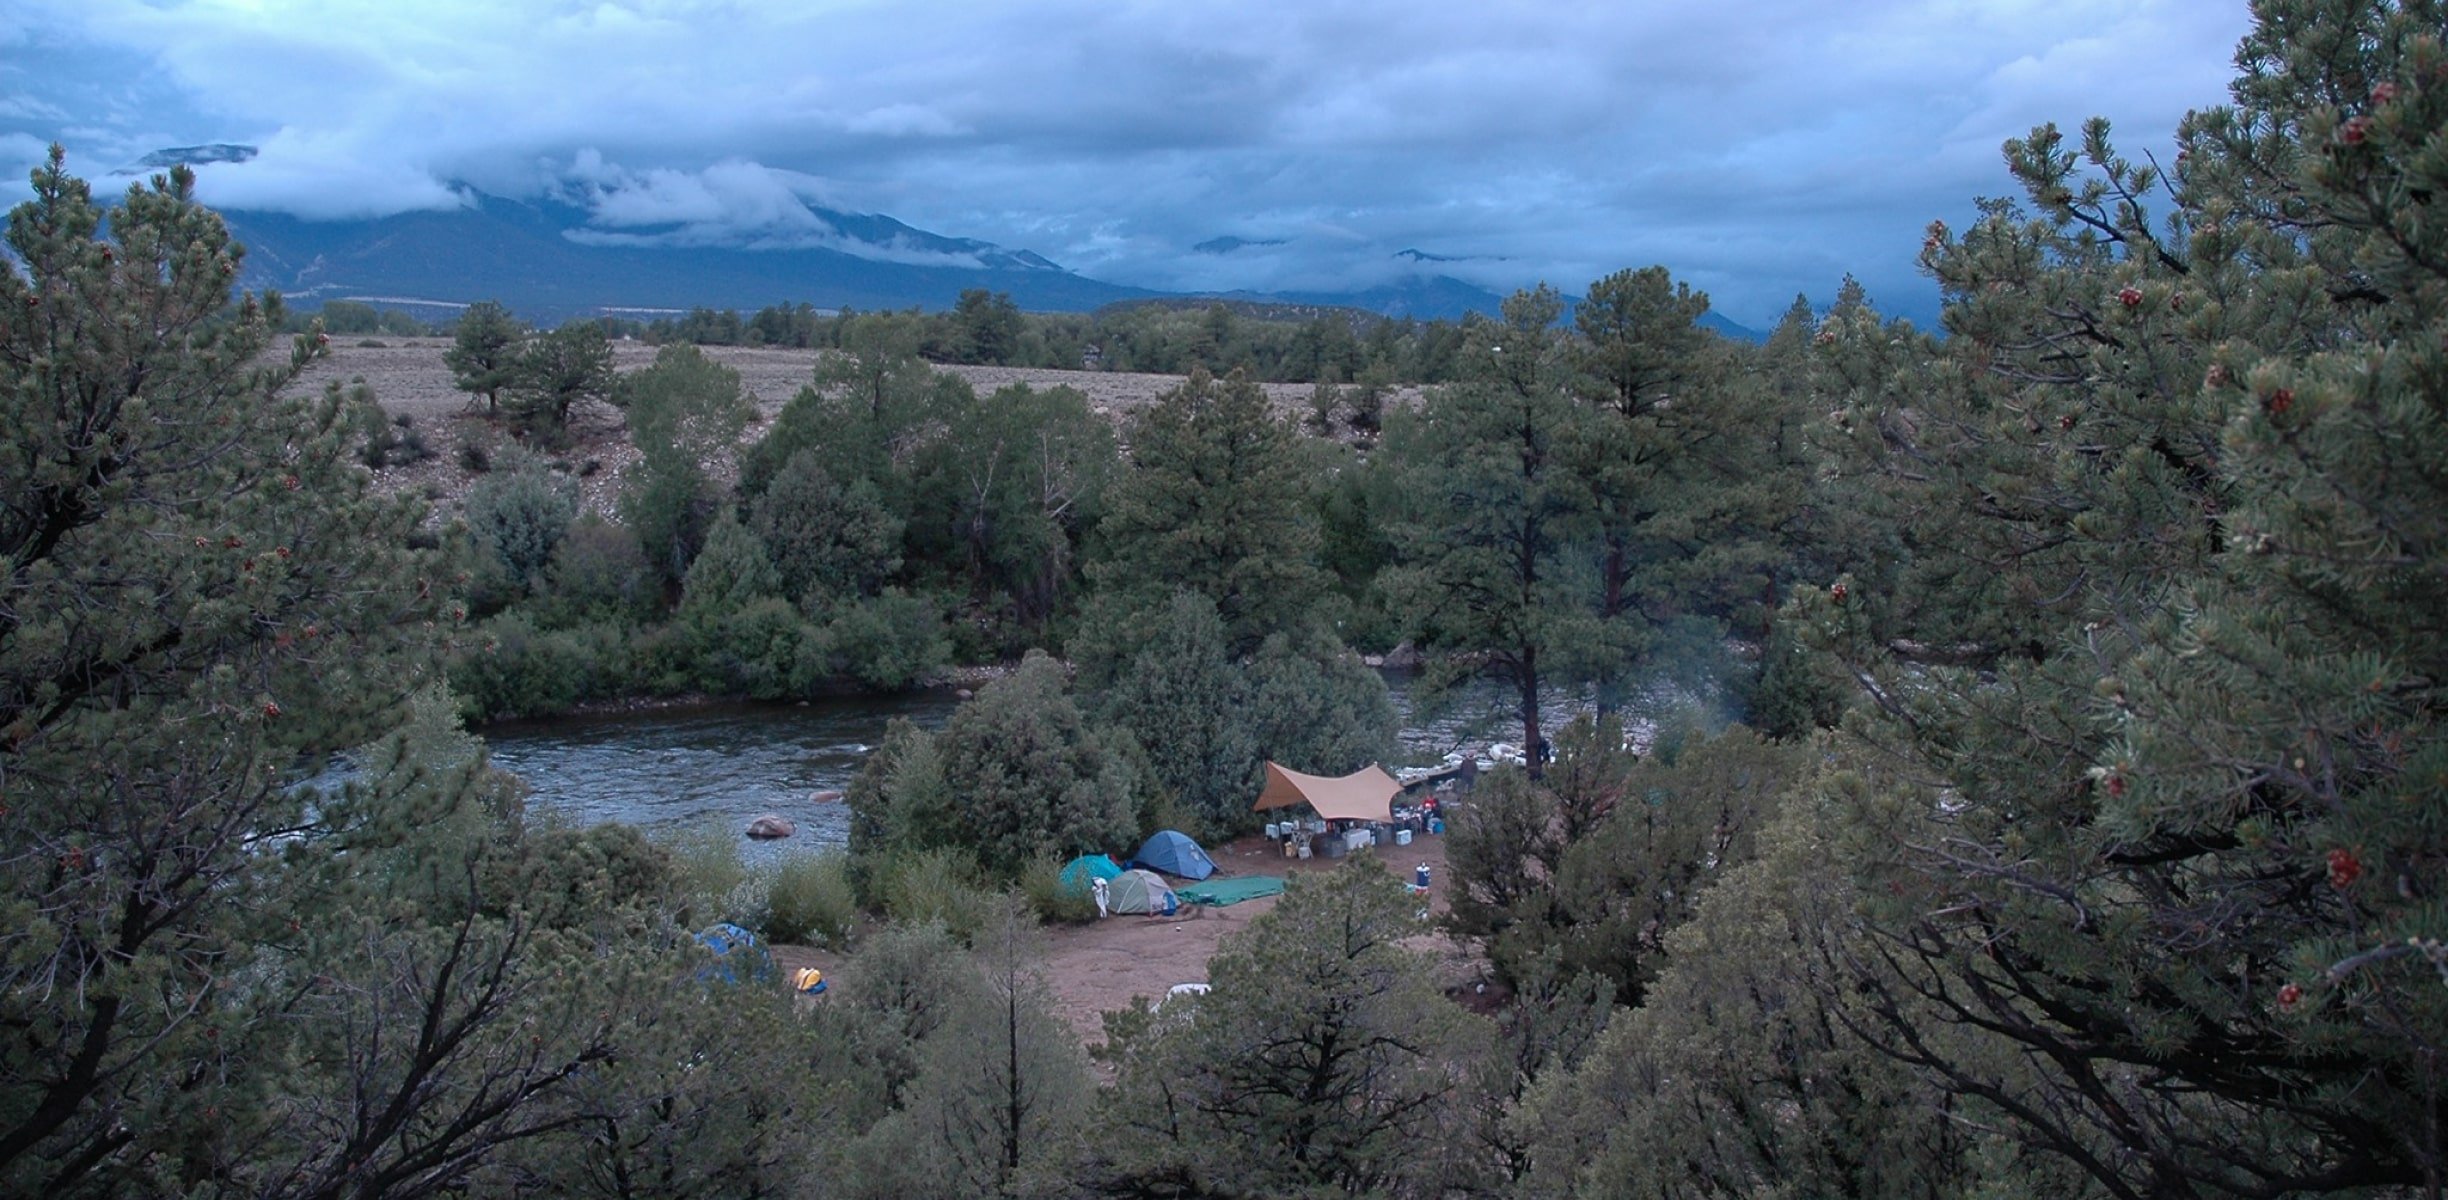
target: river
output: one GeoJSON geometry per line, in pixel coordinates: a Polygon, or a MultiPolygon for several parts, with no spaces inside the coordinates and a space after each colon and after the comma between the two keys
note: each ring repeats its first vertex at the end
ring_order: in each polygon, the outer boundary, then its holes
{"type": "MultiPolygon", "coordinates": [[[[530,806],[553,810],[584,824],[621,820],[660,835],[710,826],[735,834],[759,814],[780,813],[798,824],[798,834],[782,842],[742,842],[752,860],[846,843],[848,811],[842,804],[813,802],[814,793],[845,788],[893,718],[906,718],[930,730],[941,726],[958,703],[949,689],[888,696],[853,697],[796,704],[730,704],[494,724],[481,728],[495,765],[520,776],[530,789],[530,806]]],[[[1400,720],[1404,763],[1432,764],[1449,751],[1520,739],[1507,691],[1489,682],[1473,683],[1433,715],[1415,712],[1408,676],[1387,675],[1400,720]]],[[[1643,689],[1625,714],[1635,729],[1691,696],[1684,688],[1661,682],[1643,689]]],[[[1552,727],[1588,707],[1578,697],[1557,692],[1541,702],[1552,727]]]]}

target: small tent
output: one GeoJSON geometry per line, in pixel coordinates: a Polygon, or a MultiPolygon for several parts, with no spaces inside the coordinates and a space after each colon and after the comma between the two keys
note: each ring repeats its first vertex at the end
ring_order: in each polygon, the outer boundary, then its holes
{"type": "Polygon", "coordinates": [[[1080,855],[1061,868],[1059,879],[1062,890],[1072,894],[1084,896],[1091,894],[1094,881],[1100,879],[1109,881],[1120,875],[1123,869],[1107,855],[1080,855]]]}
{"type": "Polygon", "coordinates": [[[1174,892],[1159,876],[1147,870],[1133,869],[1124,872],[1109,883],[1109,902],[1112,913],[1119,914],[1171,915],[1179,909],[1179,902],[1174,892]]]}
{"type": "Polygon", "coordinates": [[[1139,850],[1134,864],[1177,877],[1195,881],[1204,879],[1213,874],[1216,868],[1211,858],[1196,842],[1184,834],[1173,830],[1163,830],[1150,837],[1139,850]]]}
{"type": "Polygon", "coordinates": [[[1318,777],[1295,772],[1270,761],[1265,764],[1265,785],[1253,808],[1260,811],[1306,803],[1325,819],[1382,822],[1391,821],[1391,801],[1401,790],[1401,785],[1378,764],[1342,777],[1318,777]]]}
{"type": "Polygon", "coordinates": [[[712,926],[696,935],[696,939],[711,952],[712,960],[697,970],[697,981],[736,986],[743,982],[766,983],[778,978],[778,969],[768,949],[754,933],[737,925],[725,922],[712,926]]]}

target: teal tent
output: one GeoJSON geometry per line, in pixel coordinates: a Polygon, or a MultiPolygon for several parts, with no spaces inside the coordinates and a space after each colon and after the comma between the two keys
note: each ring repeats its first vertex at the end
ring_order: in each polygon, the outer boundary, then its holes
{"type": "Polygon", "coordinates": [[[1072,860],[1062,868],[1059,878],[1063,889],[1074,894],[1086,895],[1093,891],[1093,880],[1100,879],[1111,881],[1122,874],[1123,869],[1107,855],[1085,855],[1072,860]]]}

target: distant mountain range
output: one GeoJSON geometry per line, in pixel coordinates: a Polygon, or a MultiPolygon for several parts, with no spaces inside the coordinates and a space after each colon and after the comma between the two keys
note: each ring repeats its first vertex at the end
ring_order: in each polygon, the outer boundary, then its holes
{"type": "MultiPolygon", "coordinates": [[[[1034,252],[920,230],[890,217],[807,206],[820,236],[773,246],[717,245],[657,228],[605,229],[578,203],[504,199],[467,190],[468,206],[359,220],[311,221],[279,212],[231,210],[222,215],[245,248],[243,286],[274,289],[303,308],[338,299],[366,301],[443,322],[470,302],[495,299],[531,321],[547,323],[604,313],[649,317],[700,307],[749,311],[784,303],[805,303],[821,309],[948,309],[967,288],[1006,293],[1024,310],[1089,311],[1112,304],[1182,295],[1109,283],[1076,274],[1034,252]]],[[[1502,297],[1472,283],[1417,268],[1447,259],[1413,250],[1401,255],[1416,271],[1398,282],[1344,292],[1234,293],[1222,298],[1353,308],[1389,316],[1429,319],[1496,312],[1502,297]]],[[[252,146],[216,144],[157,150],[128,173],[188,162],[242,162],[254,156],[252,146]]],[[[1213,254],[1265,243],[1218,238],[1197,248],[1213,254]]],[[[1710,314],[1706,323],[1737,338],[1762,336],[1710,314]]]]}

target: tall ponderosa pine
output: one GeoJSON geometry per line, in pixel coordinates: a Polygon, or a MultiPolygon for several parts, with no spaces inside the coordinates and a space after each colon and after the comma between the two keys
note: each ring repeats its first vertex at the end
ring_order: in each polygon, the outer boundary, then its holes
{"type": "Polygon", "coordinates": [[[1594,605],[1596,575],[1586,553],[1592,533],[1589,482],[1572,457],[1583,440],[1585,416],[1572,399],[1565,341],[1555,327],[1562,299],[1550,288],[1509,297],[1500,322],[1475,325],[1464,357],[1462,381],[1435,391],[1421,409],[1389,423],[1389,448],[1408,464],[1396,539],[1402,565],[1388,572],[1386,588],[1401,616],[1447,675],[1469,669],[1500,678],[1512,689],[1534,775],[1545,739],[1541,689],[1563,682],[1586,680],[1632,651],[1623,626],[1598,619],[1594,605]]]}
{"type": "Polygon", "coordinates": [[[1619,704],[1656,623],[1684,613],[1721,617],[1738,606],[1758,612],[1775,549],[1766,532],[1792,502],[1792,483],[1804,476],[1796,454],[1776,452],[1782,425],[1757,382],[1735,371],[1736,351],[1696,322],[1708,311],[1708,297],[1674,281],[1662,266],[1616,273],[1596,282],[1574,316],[1579,337],[1570,344],[1580,375],[1574,390],[1585,412],[1569,457],[1586,486],[1597,567],[1595,610],[1619,656],[1595,668],[1601,706],[1619,704]]]}

